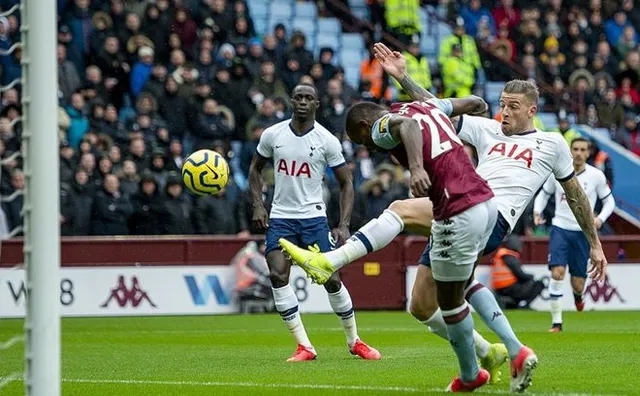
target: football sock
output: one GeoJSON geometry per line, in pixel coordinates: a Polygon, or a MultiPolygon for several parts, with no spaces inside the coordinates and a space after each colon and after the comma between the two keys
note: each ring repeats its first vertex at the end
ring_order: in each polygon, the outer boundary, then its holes
{"type": "Polygon", "coordinates": [[[325,253],[325,256],[337,270],[371,252],[376,251],[384,247],[392,241],[404,229],[404,224],[400,216],[387,209],[377,218],[370,221],[361,228],[342,246],[332,251],[325,253]]]}
{"type": "Polygon", "coordinates": [[[313,349],[301,319],[299,312],[298,300],[293,289],[289,284],[280,288],[272,288],[275,302],[275,306],[280,315],[298,344],[313,349]]]}
{"type": "MultiPolygon", "coordinates": [[[[427,320],[419,322],[426,325],[431,332],[448,341],[449,341],[449,336],[447,332],[447,326],[443,317],[442,311],[439,309],[427,320]]],[[[491,344],[478,333],[477,331],[473,330],[473,337],[477,355],[481,358],[483,358],[487,356],[489,352],[491,344]]]]}
{"type": "Polygon", "coordinates": [[[450,342],[458,358],[460,367],[460,379],[464,382],[473,382],[477,377],[479,372],[479,368],[474,347],[473,334],[473,319],[466,301],[463,305],[452,310],[443,310],[442,314],[447,327],[447,331],[451,340],[450,342]]]}
{"type": "Polygon", "coordinates": [[[341,320],[347,340],[347,343],[351,348],[359,338],[357,332],[357,328],[353,306],[351,298],[349,293],[345,286],[342,283],[340,290],[335,293],[328,293],[329,301],[333,310],[341,320]]]}
{"type": "Polygon", "coordinates": [[[564,280],[559,280],[551,279],[548,286],[550,299],[550,306],[552,318],[552,324],[562,324],[562,311],[561,302],[563,295],[563,286],[564,280]]]}
{"type": "Polygon", "coordinates": [[[578,303],[582,302],[582,293],[578,293],[574,292],[574,300],[578,303]]]}
{"type": "Polygon", "coordinates": [[[511,359],[515,359],[521,349],[522,345],[513,331],[506,317],[499,306],[492,292],[486,288],[475,279],[465,290],[466,295],[466,299],[473,307],[487,325],[490,328],[496,333],[505,345],[511,359]]]}

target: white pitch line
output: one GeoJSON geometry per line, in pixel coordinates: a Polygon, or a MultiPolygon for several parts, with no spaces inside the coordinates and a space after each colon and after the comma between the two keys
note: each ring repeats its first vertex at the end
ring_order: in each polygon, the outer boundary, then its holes
{"type": "MultiPolygon", "coordinates": [[[[270,383],[236,382],[200,381],[175,381],[153,380],[134,380],[82,379],[64,378],[62,382],[75,383],[106,384],[141,385],[187,386],[206,387],[235,387],[258,388],[312,389],[342,390],[365,391],[398,392],[403,393],[433,392],[440,393],[446,393],[444,388],[431,388],[380,386],[354,385],[312,384],[282,384],[270,383]]],[[[605,395],[586,393],[538,393],[526,392],[531,396],[605,396],[605,395]]],[[[493,389],[481,389],[475,392],[481,393],[500,394],[511,394],[509,391],[493,389]]]]}
{"type": "Polygon", "coordinates": [[[24,341],[24,335],[19,335],[11,338],[5,342],[1,343],[0,344],[0,350],[4,350],[8,349],[14,345],[24,341]]]}
{"type": "Polygon", "coordinates": [[[22,374],[18,372],[15,372],[3,377],[0,377],[0,389],[4,388],[6,386],[12,382],[17,381],[22,381],[22,374]]]}
{"type": "MultiPolygon", "coordinates": [[[[296,389],[315,389],[338,390],[365,391],[395,392],[402,393],[414,393],[423,392],[446,393],[444,388],[429,388],[407,387],[352,385],[318,384],[287,384],[244,382],[197,381],[142,380],[128,379],[94,379],[72,378],[63,378],[61,382],[68,383],[105,384],[128,385],[146,385],[175,386],[182,387],[186,386],[199,387],[228,387],[251,388],[296,389]]],[[[548,392],[539,393],[527,392],[528,396],[614,396],[601,394],[548,392]]],[[[23,379],[19,373],[14,373],[9,376],[3,378],[0,382],[0,389],[7,384],[13,381],[22,381],[23,379]]],[[[486,388],[477,390],[476,393],[499,394],[512,394],[508,391],[495,389],[486,388]]]]}

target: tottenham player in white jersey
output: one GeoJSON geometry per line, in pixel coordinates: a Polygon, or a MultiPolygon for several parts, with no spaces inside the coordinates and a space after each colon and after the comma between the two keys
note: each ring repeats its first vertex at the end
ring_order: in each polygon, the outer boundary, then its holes
{"type": "MultiPolygon", "coordinates": [[[[316,352],[307,335],[300,316],[297,297],[289,284],[290,262],[286,260],[278,245],[278,239],[284,238],[298,245],[325,251],[332,250],[336,238],[340,244],[349,238],[349,227],[354,197],[351,170],[346,166],[340,141],[314,119],[319,105],[316,88],[309,85],[298,85],[293,89],[291,100],[293,111],[292,119],[286,120],[268,128],[262,134],[250,168],[249,183],[254,209],[253,220],[257,227],[266,230],[266,255],[276,308],[298,344],[296,351],[287,361],[294,362],[316,359],[316,352]],[[323,181],[327,166],[332,168],[340,184],[340,199],[341,221],[333,236],[328,225],[322,191],[323,181]],[[261,172],[269,159],[273,159],[275,178],[275,191],[270,214],[267,214],[262,198],[263,184],[261,172]]],[[[327,291],[331,307],[340,318],[345,332],[350,353],[372,361],[381,358],[380,353],[360,340],[358,336],[353,307],[349,293],[337,274],[323,286],[327,291]]]]}
{"type": "MultiPolygon", "coordinates": [[[[537,225],[545,224],[546,220],[541,216],[550,197],[555,195],[555,212],[552,222],[549,245],[548,265],[551,271],[552,279],[549,285],[549,291],[552,320],[552,326],[549,332],[562,332],[562,312],[561,299],[563,295],[563,282],[567,265],[569,268],[576,309],[581,312],[584,308],[584,302],[582,296],[585,286],[589,256],[589,242],[581,231],[580,226],[570,208],[569,204],[560,184],[552,178],[548,178],[534,202],[534,218],[537,225]]],[[[602,200],[602,208],[600,212],[594,219],[595,227],[599,229],[612,213],[615,207],[615,202],[605,176],[603,172],[587,163],[590,151],[590,141],[583,138],[577,138],[571,142],[571,151],[573,155],[573,164],[576,176],[590,202],[590,210],[594,209],[598,199],[602,200]]]]}
{"type": "MultiPolygon", "coordinates": [[[[528,82],[515,80],[507,84],[501,96],[502,123],[481,117],[464,116],[457,122],[460,136],[476,147],[479,158],[478,173],[485,178],[494,191],[499,211],[499,219],[485,250],[485,254],[492,253],[510,231],[538,189],[551,174],[560,179],[571,207],[591,245],[591,273],[595,280],[604,279],[607,262],[595,229],[588,200],[573,173],[571,155],[562,138],[556,134],[546,134],[535,130],[532,119],[537,110],[538,92],[536,86],[528,82]]],[[[518,339],[492,293],[476,280],[470,279],[466,295],[467,299],[485,322],[504,342],[511,360],[511,390],[522,391],[531,384],[532,372],[538,360],[531,349],[524,347],[518,339]]],[[[410,311],[418,320],[439,336],[448,339],[445,323],[437,303],[435,282],[428,261],[428,246],[417,273],[412,293],[410,311]]],[[[399,52],[391,51],[383,44],[377,43],[374,47],[376,57],[387,73],[398,80],[413,99],[435,103],[447,114],[459,114],[458,99],[439,101],[407,75],[404,57],[399,52]]],[[[431,203],[426,197],[393,202],[388,209],[401,219],[405,229],[420,230],[425,235],[429,235],[433,215],[431,203]]],[[[476,334],[474,338],[483,367],[489,369],[495,379],[505,358],[485,340],[476,334]]],[[[353,261],[367,253],[367,249],[353,249],[349,244],[358,242],[351,239],[346,245],[331,253],[329,262],[335,267],[344,266],[343,261],[353,261]]],[[[376,250],[389,243],[395,235],[389,232],[383,235],[368,235],[369,239],[375,239],[376,250]]],[[[482,101],[484,110],[487,105],[482,101]]]]}

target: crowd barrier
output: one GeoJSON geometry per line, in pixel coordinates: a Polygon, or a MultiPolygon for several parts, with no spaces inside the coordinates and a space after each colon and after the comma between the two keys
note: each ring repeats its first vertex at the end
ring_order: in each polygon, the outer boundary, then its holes
{"type": "MultiPolygon", "coordinates": [[[[234,298],[235,273],[229,264],[235,254],[251,240],[232,237],[115,237],[111,238],[63,238],[61,253],[62,263],[60,282],[61,313],[65,316],[111,316],[213,314],[238,312],[238,305],[234,298]]],[[[405,310],[417,268],[416,263],[426,244],[426,239],[410,236],[397,238],[390,245],[343,269],[340,273],[358,309],[380,309],[405,310]]],[[[640,309],[640,294],[635,287],[635,281],[640,278],[640,236],[602,237],[605,251],[612,265],[607,282],[601,285],[589,284],[587,288],[587,301],[597,309],[640,309]]],[[[0,261],[0,317],[20,317],[24,315],[26,289],[22,264],[22,240],[2,241],[0,261]]],[[[311,284],[299,268],[293,267],[291,275],[291,283],[298,297],[302,312],[331,312],[326,294],[321,286],[311,284]]],[[[548,240],[544,238],[523,238],[522,258],[527,270],[540,278],[549,277],[545,265],[539,265],[546,262],[548,240]]],[[[487,283],[489,271],[488,266],[481,266],[477,272],[478,278],[487,283]]],[[[545,294],[533,306],[537,309],[546,309],[545,294]]]]}

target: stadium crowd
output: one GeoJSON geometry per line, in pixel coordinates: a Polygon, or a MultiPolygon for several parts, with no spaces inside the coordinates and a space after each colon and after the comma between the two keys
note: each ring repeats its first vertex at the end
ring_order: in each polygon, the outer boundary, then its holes
{"type": "MultiPolygon", "coordinates": [[[[389,101],[394,97],[408,99],[399,87],[394,87],[372,56],[361,63],[359,87],[349,86],[331,48],[321,48],[316,56],[305,47],[305,35],[278,25],[271,34],[258,35],[244,0],[58,0],[58,39],[60,174],[62,184],[60,221],[63,235],[235,234],[248,235],[259,231],[252,229],[250,198],[246,187],[249,165],[263,129],[290,116],[289,95],[294,85],[304,81],[319,88],[321,103],[317,119],[342,140],[346,160],[353,171],[357,194],[351,227],[356,230],[369,219],[377,216],[394,200],[408,197],[407,174],[384,158],[348,142],[342,132],[347,108],[358,100],[389,101]],[[226,156],[233,172],[226,192],[212,197],[195,197],[184,192],[179,174],[185,155],[198,148],[211,148],[226,156]]],[[[419,0],[370,0],[370,22],[405,42],[408,70],[419,83],[446,96],[466,96],[475,89],[477,75],[484,72],[490,80],[504,80],[515,76],[504,73],[503,60],[521,64],[530,79],[550,82],[554,91],[546,96],[546,102],[560,108],[569,103],[585,103],[584,110],[577,115],[580,123],[609,128],[615,139],[640,156],[638,75],[640,67],[636,26],[640,26],[640,11],[631,0],[619,2],[603,0],[530,2],[503,0],[498,4],[476,0],[449,3],[455,32],[442,40],[435,70],[419,49],[420,20],[411,12],[397,13],[398,7],[420,7],[419,0]],[[478,48],[488,48],[494,57],[486,56],[478,48]],[[409,21],[398,20],[398,15],[406,15],[409,21]]],[[[21,226],[24,180],[19,156],[21,131],[20,85],[4,91],[0,101],[0,156],[2,163],[0,191],[7,230],[21,226]]],[[[5,86],[21,76],[21,48],[0,57],[0,83],[5,86]]],[[[20,41],[19,14],[0,18],[0,51],[20,41]]],[[[338,224],[338,183],[329,170],[325,190],[331,224],[338,224]]],[[[265,201],[273,195],[273,168],[266,171],[265,201]]],[[[570,124],[561,119],[559,131],[569,139],[570,124]]],[[[6,10],[19,1],[1,0],[0,9],[6,10]]],[[[518,233],[531,233],[531,226],[525,222],[518,233]]]]}

